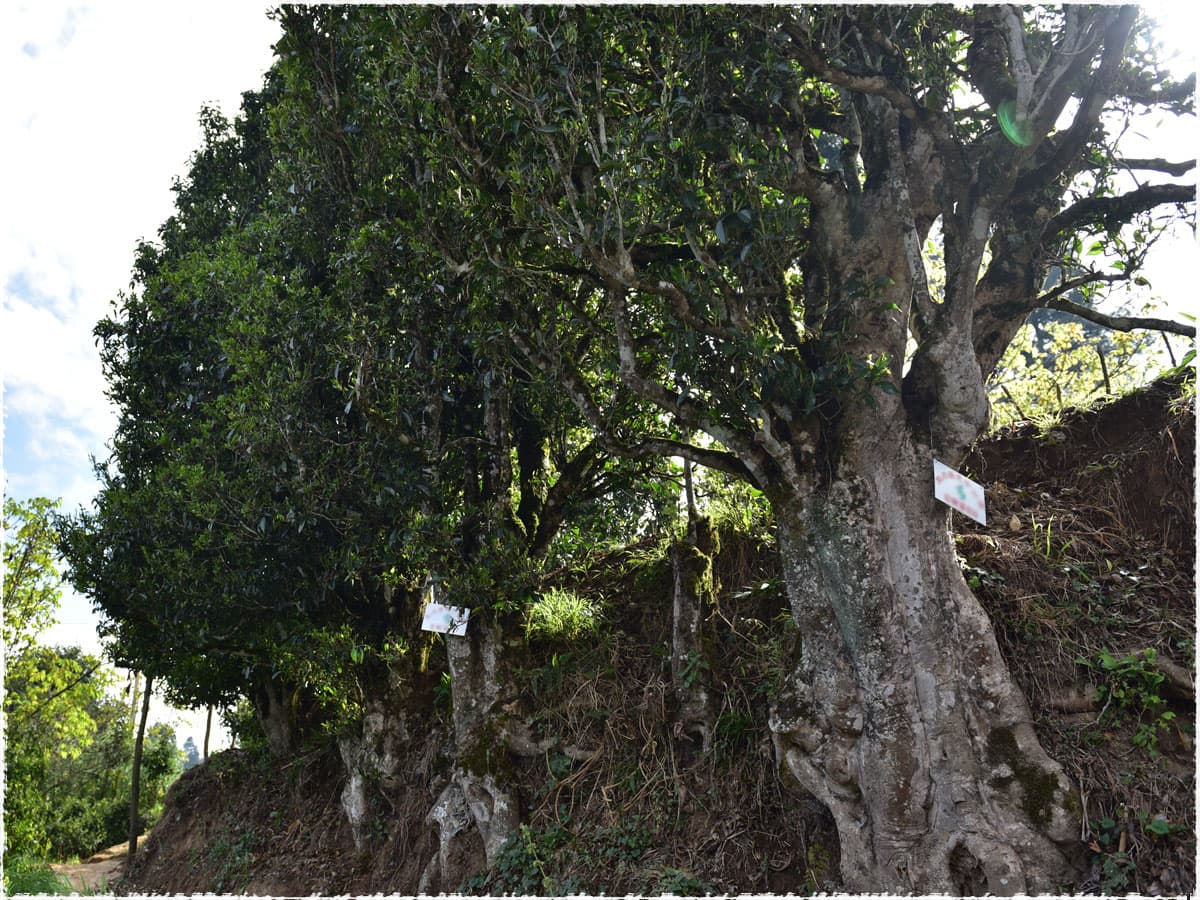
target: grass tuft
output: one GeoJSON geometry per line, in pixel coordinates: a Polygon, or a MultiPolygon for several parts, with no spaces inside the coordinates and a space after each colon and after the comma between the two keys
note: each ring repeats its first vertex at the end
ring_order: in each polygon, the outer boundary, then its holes
{"type": "Polygon", "coordinates": [[[3,882],[5,895],[68,895],[76,892],[69,881],[52,870],[50,864],[44,861],[25,857],[15,857],[5,860],[3,882]]]}
{"type": "Polygon", "coordinates": [[[539,595],[528,609],[526,621],[526,639],[568,643],[574,642],[597,632],[601,619],[598,603],[570,590],[552,588],[539,595]]]}

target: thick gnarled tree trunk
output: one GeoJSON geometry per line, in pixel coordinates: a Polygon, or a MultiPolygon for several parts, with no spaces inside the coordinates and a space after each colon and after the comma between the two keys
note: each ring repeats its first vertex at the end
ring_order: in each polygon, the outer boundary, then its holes
{"type": "Polygon", "coordinates": [[[1044,753],[1033,730],[1029,708],[999,652],[988,617],[964,581],[955,557],[945,509],[934,498],[930,453],[898,430],[856,434],[831,481],[817,490],[775,496],[785,580],[803,644],[790,683],[772,712],[772,728],[781,764],[829,808],[838,826],[846,889],[868,891],[1008,894],[1053,891],[1073,881],[1072,869],[1062,852],[1076,834],[1073,789],[1059,766],[1044,753]]]}
{"type": "Polygon", "coordinates": [[[456,759],[452,776],[428,815],[426,823],[438,829],[438,849],[421,876],[420,893],[452,892],[464,879],[496,864],[505,842],[515,833],[519,822],[519,804],[515,789],[506,775],[508,746],[502,702],[512,685],[501,624],[485,617],[471,623],[466,636],[447,636],[446,645],[451,681],[456,759]]]}

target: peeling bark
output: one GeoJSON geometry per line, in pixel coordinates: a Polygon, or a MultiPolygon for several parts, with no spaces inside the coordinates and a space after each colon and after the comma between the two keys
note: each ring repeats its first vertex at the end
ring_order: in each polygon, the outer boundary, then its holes
{"type": "Polygon", "coordinates": [[[843,877],[848,890],[963,894],[983,888],[994,894],[1053,891],[1074,881],[1074,871],[1063,852],[1077,839],[1077,802],[1062,768],[1045,754],[1034,733],[1029,708],[1000,655],[990,621],[962,578],[947,526],[947,511],[933,500],[929,451],[877,425],[873,432],[856,436],[832,481],[816,493],[785,492],[772,497],[778,520],[785,581],[803,643],[787,686],[772,710],[771,722],[779,763],[832,812],[842,845],[843,877]]]}
{"type": "Polygon", "coordinates": [[[405,752],[409,739],[403,693],[390,692],[384,698],[369,701],[362,719],[354,733],[338,738],[338,748],[349,778],[341,794],[341,805],[351,827],[353,840],[359,852],[367,849],[372,822],[368,791],[379,783],[396,775],[405,759],[405,752]]]}
{"type": "Polygon", "coordinates": [[[438,849],[426,865],[419,879],[418,894],[427,895],[453,892],[461,879],[459,873],[468,873],[482,869],[486,862],[478,846],[479,840],[478,834],[472,830],[473,818],[464,793],[458,782],[452,780],[443,791],[426,818],[426,823],[438,830],[438,849]]]}
{"type": "Polygon", "coordinates": [[[453,890],[463,879],[496,864],[501,849],[519,825],[519,801],[508,775],[508,743],[505,730],[506,714],[501,710],[503,691],[511,685],[500,623],[481,619],[472,622],[465,637],[447,636],[457,760],[452,778],[426,819],[439,830],[439,851],[422,876],[421,892],[453,890]],[[481,843],[482,854],[469,850],[481,843]]]}

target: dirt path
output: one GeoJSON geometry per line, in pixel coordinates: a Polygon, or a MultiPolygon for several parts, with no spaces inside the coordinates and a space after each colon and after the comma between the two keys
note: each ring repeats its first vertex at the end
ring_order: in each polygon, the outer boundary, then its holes
{"type": "MultiPolygon", "coordinates": [[[[122,843],[98,852],[85,861],[77,864],[52,864],[51,868],[55,873],[66,877],[74,888],[82,892],[98,891],[109,892],[117,880],[124,874],[129,843],[122,843]]],[[[144,838],[139,839],[139,846],[144,838]]]]}

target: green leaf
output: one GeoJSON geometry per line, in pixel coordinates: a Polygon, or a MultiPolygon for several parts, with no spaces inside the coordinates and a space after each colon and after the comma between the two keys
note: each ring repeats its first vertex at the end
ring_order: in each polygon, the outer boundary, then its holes
{"type": "Polygon", "coordinates": [[[1163,836],[1170,834],[1171,830],[1171,826],[1164,818],[1156,817],[1149,822],[1146,826],[1146,830],[1151,833],[1156,835],[1163,836]]]}

